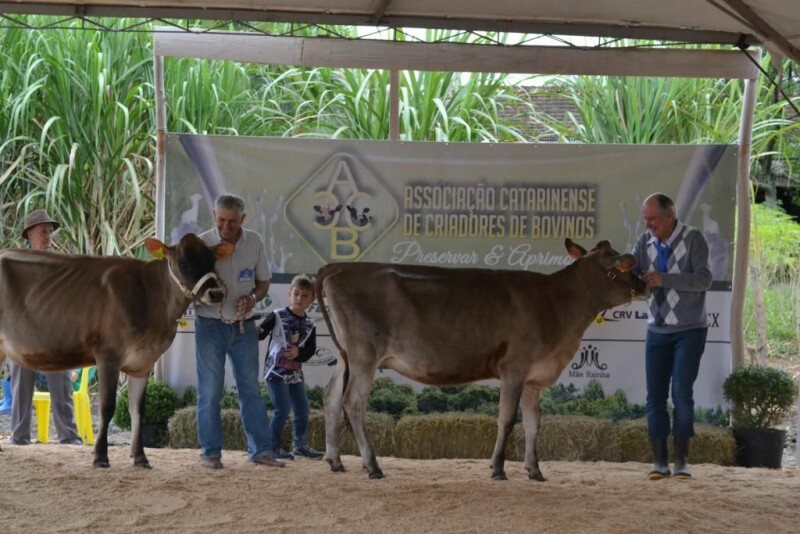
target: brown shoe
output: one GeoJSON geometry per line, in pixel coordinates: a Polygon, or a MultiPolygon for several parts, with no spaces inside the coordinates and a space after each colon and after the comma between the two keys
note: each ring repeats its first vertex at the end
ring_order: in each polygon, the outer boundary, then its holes
{"type": "Polygon", "coordinates": [[[201,465],[206,468],[218,470],[219,469],[223,469],[223,465],[220,457],[203,457],[201,460],[201,465]]]}
{"type": "Polygon", "coordinates": [[[256,464],[263,465],[271,467],[285,467],[285,463],[281,461],[277,460],[270,454],[266,454],[252,460],[251,461],[256,464]]]}

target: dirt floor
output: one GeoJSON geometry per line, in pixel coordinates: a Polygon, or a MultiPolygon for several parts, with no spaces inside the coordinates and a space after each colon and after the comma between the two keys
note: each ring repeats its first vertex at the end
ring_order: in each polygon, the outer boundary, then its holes
{"type": "Polygon", "coordinates": [[[5,532],[206,532],[215,531],[326,532],[593,532],[797,532],[800,519],[800,467],[773,470],[697,465],[693,480],[668,479],[655,482],[645,480],[649,465],[634,463],[543,462],[546,483],[529,481],[521,463],[508,462],[506,483],[490,480],[489,460],[416,460],[380,458],[386,479],[369,481],[357,457],[344,457],[346,473],[330,473],[326,462],[298,459],[281,469],[252,465],[240,451],[224,453],[225,470],[213,471],[200,467],[197,450],[147,449],[153,470],[134,469],[126,446],[110,447],[111,469],[93,469],[91,447],[57,445],[3,446],[0,461],[4,489],[0,493],[0,524],[5,532]]]}

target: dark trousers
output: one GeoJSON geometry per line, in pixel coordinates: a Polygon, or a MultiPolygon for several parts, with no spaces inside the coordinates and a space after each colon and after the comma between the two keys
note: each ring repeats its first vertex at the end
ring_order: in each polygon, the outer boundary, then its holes
{"type": "Polygon", "coordinates": [[[661,334],[648,331],[646,339],[646,370],[647,402],[646,406],[649,438],[667,438],[670,434],[670,422],[667,403],[671,388],[673,411],[672,434],[676,437],[689,438],[694,436],[694,409],[693,386],[698,374],[701,357],[704,351],[708,328],[701,328],[668,334],[661,334]]]}

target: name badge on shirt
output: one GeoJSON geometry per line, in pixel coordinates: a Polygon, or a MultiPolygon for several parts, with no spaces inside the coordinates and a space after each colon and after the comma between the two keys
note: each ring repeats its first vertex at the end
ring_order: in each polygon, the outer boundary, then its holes
{"type": "Polygon", "coordinates": [[[238,282],[245,282],[252,281],[254,276],[254,270],[246,268],[240,271],[238,277],[238,282]]]}

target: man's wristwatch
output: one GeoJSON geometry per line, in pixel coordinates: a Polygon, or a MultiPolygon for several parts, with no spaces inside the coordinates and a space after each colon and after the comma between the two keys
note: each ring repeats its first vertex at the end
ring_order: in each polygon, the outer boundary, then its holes
{"type": "Polygon", "coordinates": [[[250,291],[249,296],[250,297],[253,299],[254,305],[256,304],[258,300],[255,293],[250,291]]]}

